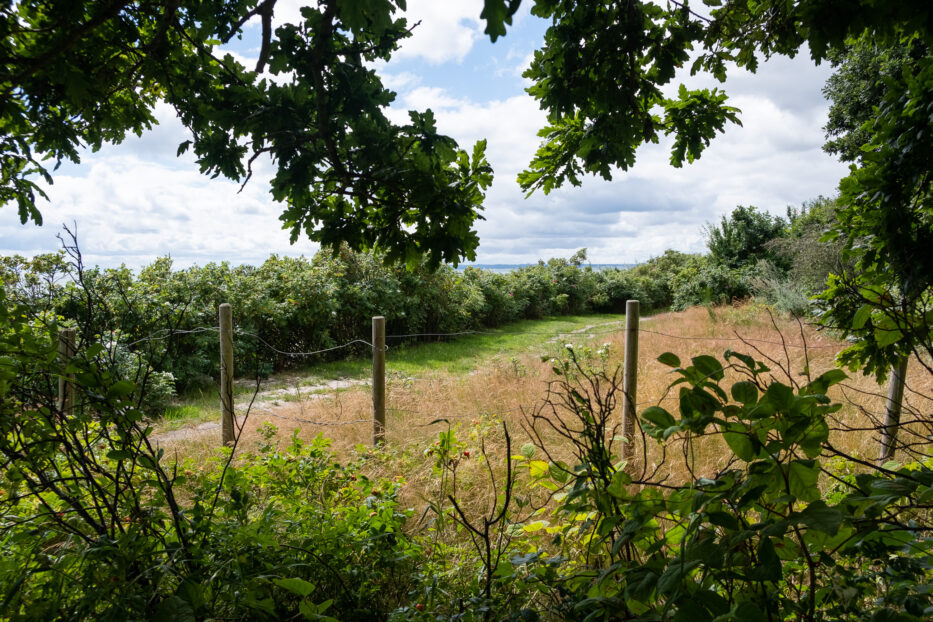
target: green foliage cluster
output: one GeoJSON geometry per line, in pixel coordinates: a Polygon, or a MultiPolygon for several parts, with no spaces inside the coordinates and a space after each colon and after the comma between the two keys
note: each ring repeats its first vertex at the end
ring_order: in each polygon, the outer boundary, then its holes
{"type": "MultiPolygon", "coordinates": [[[[287,355],[292,352],[315,352],[367,337],[372,316],[385,315],[388,334],[444,333],[499,326],[516,320],[566,314],[624,311],[626,299],[639,299],[647,309],[667,308],[675,298],[670,279],[694,258],[671,251],[632,269],[594,270],[585,265],[585,249],[569,259],[555,259],[503,273],[471,268],[459,272],[446,265],[434,270],[424,263],[410,269],[385,263],[382,256],[342,249],[338,253],[322,252],[310,259],[272,256],[260,266],[232,266],[224,262],[174,270],[170,258],[161,258],[136,273],[126,268],[83,268],[78,255],[54,254],[27,259],[16,256],[0,258],[0,276],[10,295],[38,322],[60,321],[78,328],[81,343],[100,343],[106,348],[115,374],[144,386],[151,400],[142,406],[151,415],[164,406],[164,393],[155,389],[173,381],[179,391],[210,382],[218,367],[217,326],[217,307],[227,301],[234,307],[236,371],[242,376],[265,375],[310,360],[287,355]]],[[[362,345],[321,354],[319,359],[341,357],[364,349],[362,345]]]]}
{"type": "Polygon", "coordinates": [[[192,151],[202,173],[247,183],[259,157],[275,163],[270,194],[283,208],[281,219],[294,240],[303,233],[327,246],[378,247],[398,261],[414,262],[425,256],[435,264],[474,258],[479,239],[473,227],[492,177],[483,139],[466,152],[450,137],[438,134],[432,111],[410,111],[407,123],[393,124],[384,113],[395,97],[372,69],[373,63],[387,60],[411,30],[397,12],[405,8],[404,0],[327,1],[305,5],[293,21],[272,27],[277,0],[176,0],[166,3],[143,0],[22,1],[0,4],[0,205],[16,202],[22,222],[43,222],[35,198],[46,195],[37,180],[53,181],[46,162],[80,161],[81,148],[121,142],[130,132],[140,135],[155,123],[153,108],[160,99],[170,106],[192,135],[176,152],[192,151]],[[256,66],[247,67],[223,47],[242,37],[252,24],[259,27],[261,41],[256,66]]]}
{"type": "Polygon", "coordinates": [[[762,259],[775,259],[774,254],[769,252],[768,243],[782,235],[788,224],[783,219],[758,210],[755,206],[746,207],[740,205],[734,209],[728,217],[723,216],[720,225],[706,227],[707,244],[712,262],[728,268],[739,268],[750,265],[762,259]]]}
{"type": "Polygon", "coordinates": [[[841,159],[857,162],[850,166],[850,175],[840,183],[841,200],[846,207],[840,211],[838,225],[826,236],[840,245],[852,269],[834,275],[823,295],[822,322],[846,334],[855,344],[840,356],[849,367],[884,377],[891,366],[912,355],[931,371],[927,361],[933,352],[933,316],[930,311],[933,298],[933,263],[929,250],[933,240],[933,186],[929,163],[933,157],[933,115],[933,61],[929,37],[913,36],[885,46],[866,36],[855,41],[837,60],[839,68],[825,90],[832,103],[828,132],[836,138],[825,147],[840,154],[841,159]],[[853,98],[851,92],[861,88],[864,94],[853,98]]]}
{"type": "Polygon", "coordinates": [[[843,256],[841,243],[825,239],[827,232],[836,224],[837,200],[823,197],[806,202],[799,208],[787,208],[787,219],[762,212],[755,207],[738,206],[717,225],[706,225],[708,255],[688,256],[673,270],[670,285],[672,296],[670,303],[673,308],[681,309],[700,304],[723,303],[754,296],[782,311],[800,316],[813,314],[814,306],[810,298],[826,289],[828,275],[842,273],[849,265],[843,256]]]}
{"type": "Polygon", "coordinates": [[[279,620],[368,620],[386,617],[430,576],[430,564],[421,548],[401,531],[409,515],[395,501],[401,481],[372,481],[359,472],[360,464],[334,465],[324,438],[304,445],[296,436],[284,450],[271,441],[276,431],[268,430],[265,443],[250,460],[232,461],[231,449],[223,450],[208,464],[180,465],[151,442],[135,383],[112,374],[106,350],[98,344],[82,349],[70,360],[58,360],[56,329],[30,322],[24,309],[0,295],[0,456],[3,466],[0,503],[0,620],[279,620]],[[64,413],[54,390],[59,376],[71,375],[75,389],[74,411],[64,413]]]}
{"type": "Polygon", "coordinates": [[[592,369],[570,349],[554,367],[558,377],[544,402],[528,419],[543,457],[535,460],[531,451],[512,458],[526,469],[532,485],[548,491],[555,503],[523,520],[524,550],[511,558],[521,572],[504,573],[499,588],[532,594],[540,615],[569,620],[682,620],[755,622],[769,620],[924,620],[933,612],[933,545],[928,537],[933,525],[929,502],[933,497],[933,461],[876,466],[838,450],[830,440],[828,417],[839,409],[825,394],[846,375],[836,369],[798,384],[792,376],[738,352],[727,351],[723,359],[701,354],[685,364],[670,352],[658,358],[676,373],[671,389],[678,392],[678,414],[654,405],[640,413],[643,432],[666,448],[681,443],[684,451],[666,453],[659,464],[619,462],[609,415],[618,399],[618,374],[592,369]],[[701,437],[719,437],[729,458],[717,473],[696,473],[691,446],[701,437]],[[576,449],[574,465],[554,457],[553,432],[576,449]],[[673,470],[683,476],[671,479],[669,461],[682,452],[684,464],[673,470]],[[727,386],[726,372],[739,376],[727,386]]]}

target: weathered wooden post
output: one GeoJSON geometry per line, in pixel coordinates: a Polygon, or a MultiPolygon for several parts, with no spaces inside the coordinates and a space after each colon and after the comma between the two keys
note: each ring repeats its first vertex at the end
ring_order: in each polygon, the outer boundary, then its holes
{"type": "Polygon", "coordinates": [[[232,445],[235,439],[233,386],[234,373],[233,358],[233,335],[232,308],[229,303],[222,303],[219,308],[220,346],[220,391],[222,411],[222,445],[227,446],[232,445]]]}
{"type": "Polygon", "coordinates": [[[373,369],[373,378],[372,382],[373,392],[373,447],[385,441],[386,426],[385,411],[385,316],[377,316],[372,318],[373,369]]]}
{"type": "MultiPolygon", "coordinates": [[[[59,409],[64,417],[69,418],[73,415],[74,395],[73,374],[67,374],[63,373],[59,378],[58,387],[59,409]]],[[[59,354],[62,361],[63,365],[67,365],[76,353],[76,330],[72,328],[64,328],[59,333],[59,354]]]]}
{"type": "Polygon", "coordinates": [[[886,408],[886,417],[884,426],[882,430],[881,448],[879,458],[879,466],[893,458],[900,421],[908,362],[910,358],[904,357],[892,369],[886,408]]]}
{"type": "Polygon", "coordinates": [[[627,468],[630,468],[634,447],[634,440],[637,394],[637,379],[638,343],[640,308],[638,300],[627,300],[626,305],[626,315],[623,390],[622,431],[623,440],[622,457],[628,464],[627,468]]]}

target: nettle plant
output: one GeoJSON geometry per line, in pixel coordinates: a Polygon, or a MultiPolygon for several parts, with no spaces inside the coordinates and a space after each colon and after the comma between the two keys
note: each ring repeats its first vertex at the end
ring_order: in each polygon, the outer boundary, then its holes
{"type": "Polygon", "coordinates": [[[661,446],[663,464],[673,459],[669,447],[682,443],[684,461],[679,482],[660,476],[661,469],[615,461],[614,433],[609,416],[619,396],[618,375],[584,367],[570,351],[544,404],[531,413],[529,425],[548,461],[520,457],[536,484],[554,493],[553,516],[529,530],[549,538],[535,554],[515,561],[527,564],[562,562],[544,605],[562,618],[586,620],[618,619],[695,621],[848,620],[923,620],[933,615],[933,538],[933,461],[878,467],[835,448],[827,418],[841,407],[826,396],[829,388],[846,378],[843,372],[832,369],[800,386],[782,369],[789,383],[779,382],[768,366],[746,355],[727,350],[723,361],[711,356],[697,356],[687,366],[669,352],[658,358],[678,375],[670,388],[678,391],[677,415],[657,405],[644,410],[641,417],[644,444],[654,438],[661,446]],[[726,453],[718,473],[703,478],[693,475],[691,444],[718,443],[726,453]],[[572,467],[552,457],[553,431],[574,446],[577,464],[572,467]]]}

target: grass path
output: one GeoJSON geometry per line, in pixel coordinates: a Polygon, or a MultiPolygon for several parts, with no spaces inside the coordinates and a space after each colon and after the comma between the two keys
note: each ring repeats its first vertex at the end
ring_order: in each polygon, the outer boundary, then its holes
{"type": "MultiPolygon", "coordinates": [[[[624,328],[624,314],[568,316],[522,321],[497,329],[447,337],[432,335],[400,339],[387,335],[387,377],[407,381],[434,376],[457,376],[468,375],[481,367],[497,361],[508,366],[513,359],[531,354],[545,356],[560,348],[565,341],[578,338],[591,339],[617,333],[624,328]]],[[[332,396],[337,392],[369,384],[371,379],[372,360],[368,357],[352,358],[293,369],[273,376],[262,382],[257,393],[255,381],[244,379],[237,380],[235,395],[238,404],[248,403],[255,396],[254,405],[272,414],[289,403],[332,396]]],[[[183,397],[167,414],[166,418],[154,424],[153,441],[170,442],[180,439],[190,439],[219,433],[219,400],[216,388],[183,397]]]]}

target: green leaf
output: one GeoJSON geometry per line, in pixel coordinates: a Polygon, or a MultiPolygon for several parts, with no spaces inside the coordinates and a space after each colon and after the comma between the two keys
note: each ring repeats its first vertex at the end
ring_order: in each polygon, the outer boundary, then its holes
{"type": "Polygon", "coordinates": [[[683,563],[676,561],[668,567],[658,580],[657,587],[658,592],[662,594],[672,594],[679,590],[683,581],[691,571],[699,565],[699,560],[694,560],[683,563]]]}
{"type": "Polygon", "coordinates": [[[829,438],[829,429],[825,420],[821,419],[813,424],[807,429],[802,438],[798,441],[801,448],[809,458],[816,458],[821,454],[823,449],[822,444],[829,438]]]}
{"type": "Polygon", "coordinates": [[[530,460],[528,463],[529,472],[532,477],[537,478],[546,476],[549,471],[549,467],[548,463],[540,460],[530,460]]]}
{"type": "Polygon", "coordinates": [[[795,460],[790,463],[787,469],[787,477],[789,490],[790,494],[799,499],[805,501],[814,501],[821,495],[817,485],[819,476],[819,470],[813,460],[795,460]]]}
{"type": "Polygon", "coordinates": [[[723,433],[723,438],[738,458],[746,462],[751,462],[757,457],[758,453],[756,446],[753,442],[748,433],[727,431],[723,433]]]}
{"type": "Polygon", "coordinates": [[[607,488],[607,492],[611,495],[617,498],[622,498],[626,497],[626,486],[632,482],[631,478],[625,471],[619,470],[613,474],[610,485],[607,488]]]}
{"type": "Polygon", "coordinates": [[[132,394],[135,389],[135,383],[128,380],[122,380],[113,384],[107,391],[107,398],[112,399],[126,396],[132,394]]]}
{"type": "Polygon", "coordinates": [[[887,347],[903,339],[904,335],[900,330],[893,328],[885,328],[877,327],[874,332],[875,340],[878,347],[887,347]]]}
{"type": "Polygon", "coordinates": [[[758,605],[749,601],[744,601],[736,605],[731,613],[736,622],[766,622],[767,619],[764,613],[758,605]]]}
{"type": "Polygon", "coordinates": [[[670,367],[677,368],[681,366],[681,362],[679,358],[674,354],[670,352],[665,352],[656,359],[661,363],[670,367]]]}
{"type": "Polygon", "coordinates": [[[837,533],[842,522],[843,518],[842,512],[833,507],[828,507],[823,500],[817,500],[812,502],[801,512],[796,514],[800,521],[809,527],[832,536],[837,533]]]}
{"type": "Polygon", "coordinates": [[[765,402],[773,406],[776,411],[786,411],[790,409],[794,400],[794,394],[791,388],[783,384],[775,382],[768,386],[764,396],[762,397],[761,402],[765,402]]]}
{"type": "Polygon", "coordinates": [[[714,357],[707,355],[700,355],[691,359],[692,363],[701,374],[707,378],[718,381],[724,377],[724,372],[722,364],[714,357]]]}
{"type": "Polygon", "coordinates": [[[315,586],[311,583],[305,580],[296,577],[294,578],[284,578],[276,579],[273,581],[275,585],[284,589],[301,597],[305,597],[308,596],[314,592],[315,586]]]}
{"type": "Polygon", "coordinates": [[[153,622],[196,622],[196,616],[190,604],[176,595],[172,595],[165,599],[159,606],[152,618],[153,622]]]}
{"type": "Polygon", "coordinates": [[[753,404],[757,402],[758,398],[758,388],[754,383],[747,381],[741,381],[734,384],[731,389],[732,398],[745,405],[753,404]]]}
{"type": "Polygon", "coordinates": [[[763,538],[759,544],[757,552],[757,566],[748,574],[748,578],[754,581],[768,581],[777,582],[781,580],[782,576],[782,569],[780,560],[777,555],[770,538],[763,538]]]}
{"type": "Polygon", "coordinates": [[[668,411],[661,407],[657,406],[653,406],[646,409],[642,413],[642,419],[651,423],[659,428],[664,429],[675,425],[676,423],[675,419],[668,411]]]}
{"type": "Polygon", "coordinates": [[[841,369],[831,369],[824,373],[819,378],[819,380],[825,383],[827,387],[832,386],[847,379],[848,375],[841,369]]]}
{"type": "Polygon", "coordinates": [[[146,454],[140,454],[138,457],[138,463],[144,468],[155,470],[159,467],[156,462],[150,455],[146,454]]]}
{"type": "Polygon", "coordinates": [[[862,305],[856,312],[853,317],[851,326],[853,330],[858,330],[864,327],[865,324],[870,317],[873,307],[866,305],[862,305]]]}

